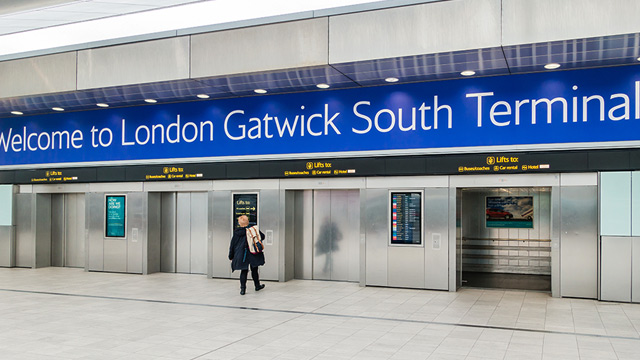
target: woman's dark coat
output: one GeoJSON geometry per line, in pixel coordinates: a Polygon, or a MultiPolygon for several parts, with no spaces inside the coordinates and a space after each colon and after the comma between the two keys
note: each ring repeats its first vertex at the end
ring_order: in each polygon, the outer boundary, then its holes
{"type": "MultiPolygon", "coordinates": [[[[246,237],[246,228],[239,228],[234,231],[230,246],[228,259],[232,261],[231,264],[232,271],[239,270],[247,270],[249,265],[253,267],[264,265],[265,263],[264,253],[252,254],[249,250],[246,237]]],[[[264,240],[265,236],[260,230],[261,239],[264,240]]]]}

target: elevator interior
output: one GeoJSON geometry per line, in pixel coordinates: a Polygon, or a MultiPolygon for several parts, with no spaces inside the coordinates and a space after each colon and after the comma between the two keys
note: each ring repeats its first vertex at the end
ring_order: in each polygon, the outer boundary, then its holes
{"type": "Polygon", "coordinates": [[[461,241],[458,246],[461,269],[461,285],[471,287],[518,289],[551,292],[551,187],[524,187],[522,188],[464,188],[459,191],[461,210],[459,214],[461,227],[461,241]],[[509,206],[518,207],[517,203],[503,208],[495,208],[490,205],[492,201],[500,202],[500,199],[512,199],[512,201],[527,202],[524,212],[509,212],[509,206]]]}
{"type": "Polygon", "coordinates": [[[294,243],[294,278],[301,279],[344,281],[355,282],[359,281],[359,269],[360,195],[359,190],[301,190],[299,191],[290,191],[293,201],[292,218],[294,243]]]}

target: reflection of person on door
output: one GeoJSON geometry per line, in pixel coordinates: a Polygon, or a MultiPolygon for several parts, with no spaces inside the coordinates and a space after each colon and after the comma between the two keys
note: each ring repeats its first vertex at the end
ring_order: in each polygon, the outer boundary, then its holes
{"type": "Polygon", "coordinates": [[[330,271],[331,267],[331,253],[339,250],[338,243],[342,238],[342,234],[335,224],[328,219],[330,218],[325,218],[324,221],[320,227],[316,241],[316,254],[320,255],[325,254],[325,262],[323,272],[326,273],[330,271]]]}
{"type": "MultiPolygon", "coordinates": [[[[262,290],[265,286],[264,284],[260,285],[258,267],[265,264],[265,258],[263,253],[252,254],[249,250],[246,234],[246,229],[249,225],[249,219],[245,214],[237,218],[239,227],[234,232],[230,245],[228,258],[231,262],[232,271],[241,270],[240,279],[241,289],[240,294],[244,295],[246,291],[246,285],[249,268],[250,268],[252,277],[256,291],[262,290]]],[[[260,230],[260,236],[263,241],[265,236],[260,230]]]]}

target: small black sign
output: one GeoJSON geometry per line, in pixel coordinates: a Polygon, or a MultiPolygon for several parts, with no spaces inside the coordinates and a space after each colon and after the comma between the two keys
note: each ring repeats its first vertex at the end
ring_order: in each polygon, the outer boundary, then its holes
{"type": "Polygon", "coordinates": [[[252,193],[248,194],[233,194],[233,214],[234,230],[238,228],[239,226],[237,222],[238,217],[244,215],[248,216],[249,220],[249,226],[257,225],[258,213],[258,194],[252,193]]]}

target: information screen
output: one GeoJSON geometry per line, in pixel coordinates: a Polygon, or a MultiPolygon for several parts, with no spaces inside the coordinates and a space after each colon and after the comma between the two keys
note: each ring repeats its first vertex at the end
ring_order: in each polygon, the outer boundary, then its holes
{"type": "Polygon", "coordinates": [[[258,204],[258,194],[234,194],[233,197],[233,214],[234,230],[238,228],[237,218],[242,215],[248,216],[249,220],[249,226],[257,225],[258,213],[257,214],[258,204]]]}
{"type": "Polygon", "coordinates": [[[421,228],[422,218],[421,214],[422,206],[422,200],[421,202],[422,193],[418,192],[391,192],[391,236],[390,243],[393,245],[422,245],[421,228]]]}
{"type": "Polygon", "coordinates": [[[106,237],[116,237],[125,238],[125,230],[126,208],[125,203],[126,197],[123,195],[118,195],[116,196],[110,195],[106,197],[106,237]]]}

